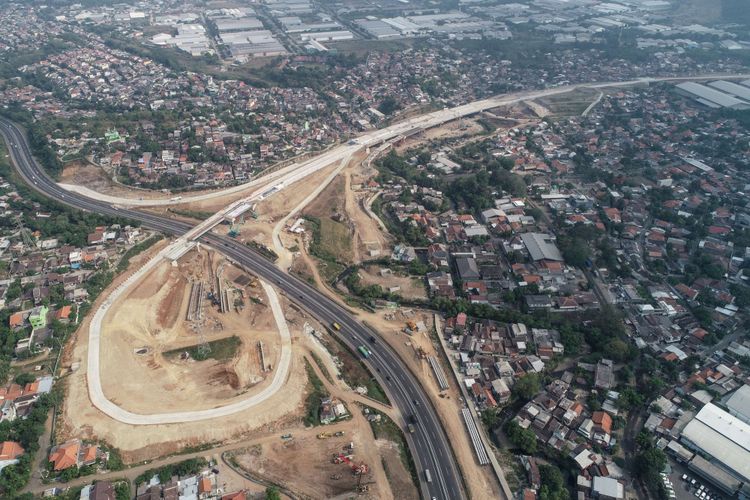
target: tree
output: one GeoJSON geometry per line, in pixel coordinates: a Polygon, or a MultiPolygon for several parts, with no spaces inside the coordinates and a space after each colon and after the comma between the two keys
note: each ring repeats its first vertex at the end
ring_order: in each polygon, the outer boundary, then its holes
{"type": "Polygon", "coordinates": [[[537,451],[537,445],[536,436],[532,430],[522,428],[514,419],[508,422],[505,428],[505,432],[512,444],[521,450],[524,454],[531,455],[537,451]]]}
{"type": "Polygon", "coordinates": [[[551,465],[540,465],[539,469],[541,481],[540,496],[540,500],[569,500],[569,495],[562,472],[556,467],[551,465]]]}
{"type": "Polygon", "coordinates": [[[512,390],[513,395],[523,401],[530,401],[534,396],[540,392],[541,386],[539,375],[535,373],[529,373],[519,378],[515,383],[512,390]]]}
{"type": "Polygon", "coordinates": [[[18,374],[15,378],[15,383],[21,386],[25,386],[27,384],[34,382],[37,378],[31,373],[27,372],[23,372],[18,374]]]}
{"type": "Polygon", "coordinates": [[[280,500],[281,496],[278,487],[274,486],[272,486],[267,488],[265,492],[265,496],[266,500],[280,500]]]}

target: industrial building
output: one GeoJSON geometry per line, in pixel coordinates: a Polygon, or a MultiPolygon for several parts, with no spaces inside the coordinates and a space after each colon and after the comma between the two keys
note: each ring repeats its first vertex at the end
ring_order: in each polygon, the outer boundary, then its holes
{"type": "Polygon", "coordinates": [[[737,110],[741,110],[750,109],[750,102],[742,100],[719,90],[700,84],[693,82],[686,82],[676,85],[678,92],[692,98],[701,103],[711,108],[725,108],[737,110]]]}
{"type": "Polygon", "coordinates": [[[220,35],[223,44],[227,46],[233,58],[254,57],[266,57],[282,55],[286,54],[287,52],[283,45],[276,39],[270,31],[266,30],[253,30],[251,31],[227,32],[220,35]]]}
{"type": "Polygon", "coordinates": [[[739,85],[735,83],[722,80],[708,83],[708,86],[712,87],[737,98],[750,102],[750,88],[743,85],[739,85]]]}
{"type": "Polygon", "coordinates": [[[535,261],[543,260],[562,261],[564,260],[554,240],[554,236],[541,233],[522,233],[521,238],[531,257],[535,261]]]}
{"type": "Polygon", "coordinates": [[[750,425],[750,386],[744,385],[738,389],[727,399],[726,404],[729,413],[733,416],[738,418],[744,422],[750,425]]]}
{"type": "Polygon", "coordinates": [[[218,31],[222,33],[236,31],[246,31],[250,30],[263,29],[263,25],[261,21],[254,17],[245,17],[237,19],[218,19],[214,20],[218,31]]]}
{"type": "Polygon", "coordinates": [[[692,470],[723,489],[726,493],[733,494],[740,485],[750,480],[750,425],[713,404],[708,402],[684,428],[680,439],[683,444],[698,453],[689,465],[692,470]]]}

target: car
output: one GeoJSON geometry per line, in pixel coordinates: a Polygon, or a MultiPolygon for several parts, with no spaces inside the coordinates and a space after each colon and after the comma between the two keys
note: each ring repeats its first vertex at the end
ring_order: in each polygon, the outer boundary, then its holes
{"type": "Polygon", "coordinates": [[[685,481],[689,480],[688,479],[688,478],[687,474],[683,474],[682,476],[682,480],[685,481]]]}
{"type": "Polygon", "coordinates": [[[369,339],[370,342],[372,343],[376,343],[376,338],[374,336],[370,336],[369,339]]]}
{"type": "Polygon", "coordinates": [[[388,375],[386,375],[386,380],[389,381],[391,380],[391,377],[388,375]]]}

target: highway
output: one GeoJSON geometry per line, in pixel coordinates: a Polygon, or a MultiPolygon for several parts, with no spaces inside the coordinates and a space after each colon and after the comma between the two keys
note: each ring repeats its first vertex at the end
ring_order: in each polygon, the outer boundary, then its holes
{"type": "MultiPolygon", "coordinates": [[[[232,238],[208,233],[198,240],[215,248],[252,272],[278,287],[313,316],[324,324],[339,323],[342,331],[336,335],[353,351],[360,345],[368,345],[373,354],[367,363],[395,406],[405,418],[411,415],[416,417],[415,433],[405,433],[416,464],[424,498],[459,499],[466,497],[461,476],[447,436],[432,404],[416,378],[396,353],[384,342],[377,340],[378,334],[355,319],[350,312],[307,283],[278,269],[273,263],[232,238]],[[432,481],[425,481],[424,469],[430,469],[432,481]]],[[[34,189],[71,207],[112,216],[128,217],[139,222],[145,227],[177,236],[187,233],[193,228],[189,224],[134,210],[114,207],[108,203],[63,189],[43,171],[32,155],[25,134],[14,124],[0,117],[0,133],[6,142],[12,162],[20,176],[34,189]]]]}
{"type": "MultiPolygon", "coordinates": [[[[354,318],[350,312],[322,293],[296,277],[289,275],[248,247],[228,237],[207,233],[198,240],[215,248],[260,277],[277,286],[323,324],[339,323],[343,328],[337,336],[356,353],[356,346],[368,344],[374,355],[366,362],[404,419],[414,414],[417,421],[415,432],[406,434],[417,467],[423,496],[444,499],[466,498],[461,477],[447,436],[430,400],[406,365],[386,343],[378,340],[378,334],[354,318]],[[430,469],[432,479],[429,483],[425,478],[424,469],[430,469]]],[[[746,78],[750,75],[711,75],[705,76],[653,78],[642,78],[619,82],[581,84],[524,92],[490,98],[412,118],[386,128],[364,134],[348,144],[337,147],[312,159],[286,167],[267,177],[225,190],[177,200],[138,200],[102,195],[89,190],[68,186],[62,187],[46,174],[33,158],[25,136],[15,124],[0,117],[0,133],[7,144],[12,161],[17,171],[32,188],[58,201],[79,209],[114,216],[127,217],[140,222],[143,226],[171,235],[182,236],[194,229],[190,224],[124,207],[182,203],[224,195],[289,174],[291,183],[301,179],[310,173],[352,155],[360,149],[379,145],[386,141],[482,111],[527,100],[567,93],[578,88],[587,87],[597,89],[674,80],[699,80],[722,78],[746,78]]]]}

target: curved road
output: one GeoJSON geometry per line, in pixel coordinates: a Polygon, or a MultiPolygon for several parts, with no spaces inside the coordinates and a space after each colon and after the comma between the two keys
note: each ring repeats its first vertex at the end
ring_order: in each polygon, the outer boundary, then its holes
{"type": "MultiPolygon", "coordinates": [[[[286,294],[324,324],[339,323],[343,329],[336,335],[353,351],[358,345],[369,344],[373,354],[367,363],[395,406],[404,416],[415,415],[417,423],[415,432],[405,434],[418,469],[423,496],[449,500],[465,498],[462,480],[446,434],[428,396],[422,389],[418,381],[398,355],[384,342],[369,342],[378,334],[352,317],[351,313],[305,282],[278,269],[274,264],[246,246],[230,238],[208,233],[199,240],[212,246],[257,275],[282,289],[286,294]],[[432,481],[428,483],[424,479],[424,468],[431,471],[432,481]]],[[[0,119],[0,133],[6,142],[14,167],[32,188],[58,201],[79,209],[114,216],[128,217],[141,223],[146,227],[173,235],[183,235],[192,228],[189,224],[134,210],[118,209],[105,202],[63,189],[50,178],[32,156],[26,137],[15,124],[5,119],[0,119]]]]}
{"type": "MultiPolygon", "coordinates": [[[[277,285],[311,314],[323,323],[338,322],[343,328],[338,337],[353,351],[358,345],[369,344],[374,355],[364,363],[375,369],[374,374],[403,416],[414,415],[417,420],[416,431],[406,435],[418,469],[423,496],[445,499],[460,499],[465,497],[462,480],[446,434],[431,402],[417,380],[397,354],[384,342],[371,342],[378,334],[352,317],[351,313],[305,282],[278,269],[275,265],[247,247],[230,238],[208,233],[199,239],[211,245],[264,279],[277,285]],[[425,482],[424,469],[431,470],[432,482],[425,482]]],[[[130,209],[112,207],[111,203],[138,204],[124,199],[102,201],[107,197],[94,193],[85,192],[88,196],[64,189],[55,183],[34,160],[25,136],[16,125],[5,119],[0,119],[0,133],[6,141],[15,168],[31,187],[50,197],[75,208],[115,216],[124,216],[138,221],[147,227],[172,235],[181,235],[192,229],[189,224],[130,209]]],[[[488,109],[531,99],[565,93],[580,87],[602,88],[651,83],[662,81],[699,80],[722,78],[746,78],[750,75],[707,75],[687,77],[640,78],[627,81],[583,84],[520,93],[508,96],[500,96],[424,115],[363,135],[354,143],[334,149],[306,163],[325,161],[329,164],[364,146],[374,146],[390,139],[488,109]]],[[[169,204],[170,200],[165,200],[160,203],[169,204]]],[[[187,198],[179,202],[191,201],[187,198]]]]}

